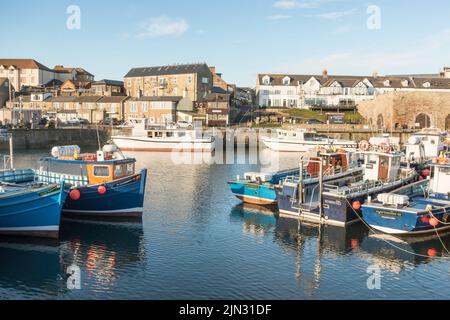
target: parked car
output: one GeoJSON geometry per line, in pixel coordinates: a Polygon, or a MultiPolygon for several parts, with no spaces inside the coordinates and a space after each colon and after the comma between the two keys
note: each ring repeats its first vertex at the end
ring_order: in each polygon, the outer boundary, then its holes
{"type": "Polygon", "coordinates": [[[100,125],[111,126],[109,125],[118,126],[120,124],[118,119],[114,118],[110,118],[109,117],[105,118],[101,121],[99,123],[100,125]]]}
{"type": "Polygon", "coordinates": [[[179,121],[177,122],[177,126],[178,128],[189,129],[193,129],[193,124],[191,122],[185,121],[179,121]]]}
{"type": "Polygon", "coordinates": [[[82,125],[89,124],[89,121],[85,119],[81,118],[74,118],[67,120],[67,122],[65,123],[72,125],[82,125]]]}

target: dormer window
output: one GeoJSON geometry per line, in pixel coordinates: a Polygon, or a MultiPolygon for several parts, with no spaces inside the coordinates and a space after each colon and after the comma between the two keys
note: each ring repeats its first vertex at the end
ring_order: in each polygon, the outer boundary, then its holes
{"type": "Polygon", "coordinates": [[[268,76],[264,76],[266,77],[263,77],[262,81],[264,85],[270,85],[270,77],[268,76]]]}
{"type": "Polygon", "coordinates": [[[425,82],[424,84],[423,82],[423,87],[428,88],[432,87],[431,86],[431,83],[429,82],[425,82]]]}
{"type": "Polygon", "coordinates": [[[390,80],[385,80],[383,84],[384,84],[385,87],[390,87],[391,85],[391,84],[390,80]]]}
{"type": "Polygon", "coordinates": [[[401,83],[403,87],[408,87],[409,85],[409,81],[407,80],[403,80],[401,83]]]}
{"type": "Polygon", "coordinates": [[[289,77],[285,77],[284,79],[283,77],[283,85],[290,85],[291,79],[289,77]]]}

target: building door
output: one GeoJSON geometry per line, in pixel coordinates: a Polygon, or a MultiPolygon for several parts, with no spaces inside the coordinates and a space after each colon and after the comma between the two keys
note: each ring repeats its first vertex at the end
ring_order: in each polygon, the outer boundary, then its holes
{"type": "Polygon", "coordinates": [[[384,156],[380,156],[379,161],[380,161],[379,166],[378,178],[382,181],[386,181],[388,179],[389,175],[389,157],[384,156]]]}
{"type": "Polygon", "coordinates": [[[420,113],[416,118],[415,122],[419,127],[420,129],[427,128],[431,127],[431,121],[430,116],[427,115],[423,113],[420,113]]]}
{"type": "Polygon", "coordinates": [[[377,118],[377,127],[380,129],[384,128],[384,119],[382,114],[379,114],[377,118]]]}
{"type": "Polygon", "coordinates": [[[450,130],[450,114],[446,117],[445,126],[445,130],[450,130]]]}

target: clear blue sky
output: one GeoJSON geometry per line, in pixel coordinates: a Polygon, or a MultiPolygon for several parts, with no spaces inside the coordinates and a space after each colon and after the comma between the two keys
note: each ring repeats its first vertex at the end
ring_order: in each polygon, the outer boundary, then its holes
{"type": "Polygon", "coordinates": [[[257,73],[275,72],[306,73],[320,73],[327,68],[331,74],[372,74],[375,70],[381,74],[406,73],[436,73],[443,65],[450,65],[450,2],[445,0],[362,0],[201,0],[185,1],[169,0],[159,1],[71,0],[19,0],[5,2],[2,6],[2,19],[0,19],[1,57],[34,58],[50,67],[59,64],[70,66],[81,66],[95,74],[97,78],[121,79],[131,67],[197,62],[206,62],[217,67],[227,82],[254,87],[257,73]],[[67,7],[73,4],[81,8],[81,30],[67,30],[67,7]],[[381,10],[381,30],[368,30],[366,22],[370,15],[366,12],[369,5],[378,5],[381,10]]]}

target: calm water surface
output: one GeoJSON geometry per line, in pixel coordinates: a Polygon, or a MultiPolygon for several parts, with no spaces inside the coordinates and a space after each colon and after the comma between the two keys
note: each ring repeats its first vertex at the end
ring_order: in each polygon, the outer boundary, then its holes
{"type": "MultiPolygon", "coordinates": [[[[255,165],[173,165],[170,154],[128,153],[138,159],[138,167],[149,167],[145,214],[142,221],[97,221],[63,220],[60,241],[49,241],[0,239],[0,299],[384,299],[448,299],[450,295],[450,260],[438,257],[448,254],[438,239],[414,243],[381,239],[371,234],[360,224],[347,229],[301,225],[295,220],[278,218],[269,210],[254,206],[244,206],[229,193],[227,181],[245,172],[260,169],[255,165]],[[67,290],[65,270],[74,264],[81,268],[81,290],[67,290]],[[371,265],[381,269],[381,290],[367,289],[368,270],[371,265]],[[430,252],[439,258],[426,257],[430,252]]],[[[35,151],[16,155],[16,167],[35,166],[36,160],[47,152],[35,151]]],[[[282,155],[281,167],[297,166],[298,155],[282,155]]],[[[450,249],[450,237],[445,237],[443,243],[450,249]]]]}

